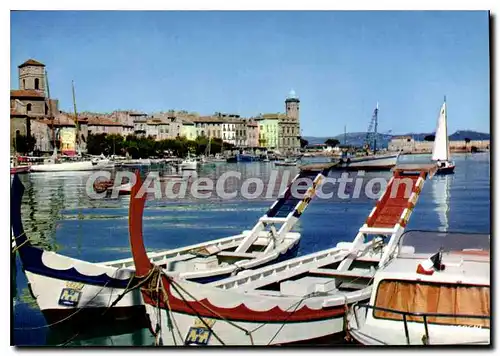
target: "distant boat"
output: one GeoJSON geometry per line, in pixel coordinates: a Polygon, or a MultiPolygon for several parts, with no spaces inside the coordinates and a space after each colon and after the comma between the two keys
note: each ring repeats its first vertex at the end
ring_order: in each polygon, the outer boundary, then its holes
{"type": "Polygon", "coordinates": [[[454,173],[455,165],[450,159],[451,158],[448,135],[447,132],[447,125],[446,102],[446,97],[441,108],[440,113],[438,120],[435,137],[432,153],[432,160],[436,162],[438,166],[437,174],[449,174],[454,173]]]}
{"type": "Polygon", "coordinates": [[[188,155],[188,157],[182,161],[179,165],[179,168],[183,170],[196,170],[197,168],[198,162],[193,158],[188,155]]]}
{"type": "Polygon", "coordinates": [[[109,159],[103,158],[97,158],[90,160],[83,161],[63,162],[58,162],[57,155],[57,151],[58,150],[54,149],[54,153],[52,157],[46,160],[43,164],[35,165],[30,165],[30,172],[52,172],[75,171],[88,171],[97,170],[101,169],[108,168],[113,165],[109,159]]]}
{"type": "Polygon", "coordinates": [[[337,167],[351,170],[352,169],[375,170],[389,170],[396,166],[400,153],[392,154],[382,154],[365,156],[346,158],[341,160],[340,165],[337,167]]]}
{"type": "Polygon", "coordinates": [[[378,133],[377,134],[379,105],[377,104],[372,116],[365,141],[367,151],[369,150],[371,145],[373,145],[373,154],[362,156],[347,157],[346,153],[339,163],[341,164],[337,165],[337,169],[354,170],[373,170],[377,171],[385,170],[389,170],[396,166],[400,153],[377,154],[377,144],[376,140],[378,133]]]}
{"type": "Polygon", "coordinates": [[[282,161],[276,161],[274,162],[275,166],[296,166],[297,164],[297,160],[288,159],[288,158],[282,161]]]}
{"type": "Polygon", "coordinates": [[[242,153],[240,154],[236,154],[236,158],[237,162],[251,162],[258,161],[258,158],[254,156],[249,154],[242,153]]]}

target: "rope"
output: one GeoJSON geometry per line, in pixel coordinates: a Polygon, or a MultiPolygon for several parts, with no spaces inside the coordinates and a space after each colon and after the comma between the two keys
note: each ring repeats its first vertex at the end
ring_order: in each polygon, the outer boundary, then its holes
{"type": "MultiPolygon", "coordinates": [[[[13,248],[12,249],[12,253],[14,254],[24,245],[30,241],[30,239],[26,236],[25,236],[26,238],[27,239],[20,244],[18,246],[16,242],[16,246],[13,248]]],[[[19,238],[26,234],[23,232],[21,235],[14,237],[14,242],[19,238]]]]}
{"type": "MultiPolygon", "coordinates": [[[[115,301],[99,316],[102,317],[122,299],[125,295],[131,291],[140,287],[148,281],[152,277],[153,273],[153,269],[144,277],[138,277],[134,272],[131,276],[124,291],[115,299],[115,301]],[[135,277],[142,279],[139,283],[131,287],[130,286],[135,277]]],[[[63,343],[56,346],[64,346],[77,337],[82,331],[82,329],[74,335],[63,343]]],[[[97,295],[93,299],[104,289],[109,282],[109,280],[101,289],[97,295]]],[[[114,273],[116,274],[120,269],[116,269],[118,270],[114,273]]],[[[85,308],[81,308],[77,312],[82,310],[85,308]]]]}

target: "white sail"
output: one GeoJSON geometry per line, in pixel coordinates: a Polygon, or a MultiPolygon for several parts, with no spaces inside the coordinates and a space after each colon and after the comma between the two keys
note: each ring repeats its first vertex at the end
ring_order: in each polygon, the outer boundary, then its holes
{"type": "Polygon", "coordinates": [[[444,102],[441,108],[440,113],[438,120],[435,137],[432,154],[432,160],[448,161],[450,156],[449,147],[448,137],[447,133],[446,102],[444,102]]]}

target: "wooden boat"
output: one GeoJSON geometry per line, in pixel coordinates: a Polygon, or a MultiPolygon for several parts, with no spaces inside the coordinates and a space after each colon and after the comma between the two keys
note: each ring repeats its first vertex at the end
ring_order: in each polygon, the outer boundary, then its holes
{"type": "MultiPolygon", "coordinates": [[[[132,258],[98,263],[92,263],[37,248],[31,244],[23,229],[21,219],[21,203],[24,187],[16,174],[12,180],[11,203],[11,223],[13,236],[33,295],[48,322],[52,323],[67,319],[73,322],[93,322],[93,317],[101,321],[118,319],[131,321],[144,320],[144,307],[140,291],[135,289],[128,293],[129,287],[137,283],[134,264],[132,258]]],[[[210,241],[150,254],[149,258],[170,273],[181,279],[186,279],[199,283],[207,283],[228,277],[241,271],[256,268],[296,256],[301,234],[291,231],[311,200],[310,196],[299,198],[292,196],[290,186],[250,231],[244,231],[240,234],[210,241]]],[[[317,173],[306,172],[296,176],[294,181],[300,178],[313,177],[315,186],[320,183],[327,171],[317,173]]]]}
{"type": "Polygon", "coordinates": [[[349,335],[356,341],[365,345],[471,345],[490,344],[490,320],[491,316],[490,301],[490,236],[481,234],[438,232],[408,231],[401,236],[398,245],[404,246],[392,260],[375,274],[374,285],[369,303],[352,305],[348,315],[349,335]]]}
{"type": "MultiPolygon", "coordinates": [[[[356,302],[368,300],[371,294],[373,277],[376,270],[385,264],[400,247],[397,243],[406,226],[426,178],[435,172],[435,165],[409,165],[397,168],[385,191],[361,228],[352,243],[339,243],[336,247],[255,270],[242,272],[235,276],[205,285],[196,284],[171,275],[147,256],[142,237],[142,217],[145,199],[136,197],[137,189],[132,190],[129,217],[130,241],[137,275],[141,276],[142,292],[153,333],[161,345],[264,345],[298,343],[320,343],[344,331],[344,317],[348,306],[356,302]]],[[[309,189],[308,194],[314,194],[314,186],[309,189]]]]}
{"type": "Polygon", "coordinates": [[[447,122],[446,101],[446,97],[441,108],[436,129],[435,138],[432,153],[432,160],[437,163],[438,167],[437,174],[450,174],[454,173],[455,165],[451,160],[451,156],[449,144],[449,140],[447,132],[447,122]]]}

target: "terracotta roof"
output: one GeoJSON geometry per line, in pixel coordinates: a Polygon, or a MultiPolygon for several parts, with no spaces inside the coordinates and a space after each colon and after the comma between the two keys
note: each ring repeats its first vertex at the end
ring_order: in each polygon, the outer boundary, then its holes
{"type": "Polygon", "coordinates": [[[87,121],[88,125],[97,126],[124,126],[120,123],[115,122],[112,120],[107,118],[101,117],[89,117],[87,121]]]}
{"type": "Polygon", "coordinates": [[[35,90],[11,90],[10,96],[13,98],[45,98],[45,95],[43,91],[35,90]]]}
{"type": "Polygon", "coordinates": [[[194,125],[194,123],[190,120],[183,118],[182,120],[182,124],[185,125],[194,125]]]}
{"type": "Polygon", "coordinates": [[[33,59],[30,59],[18,66],[18,68],[21,68],[27,66],[38,66],[45,67],[45,65],[40,62],[37,61],[33,59]]]}
{"type": "Polygon", "coordinates": [[[222,123],[227,121],[222,118],[210,116],[202,116],[200,117],[199,117],[191,119],[192,122],[197,123],[222,123]]]}

